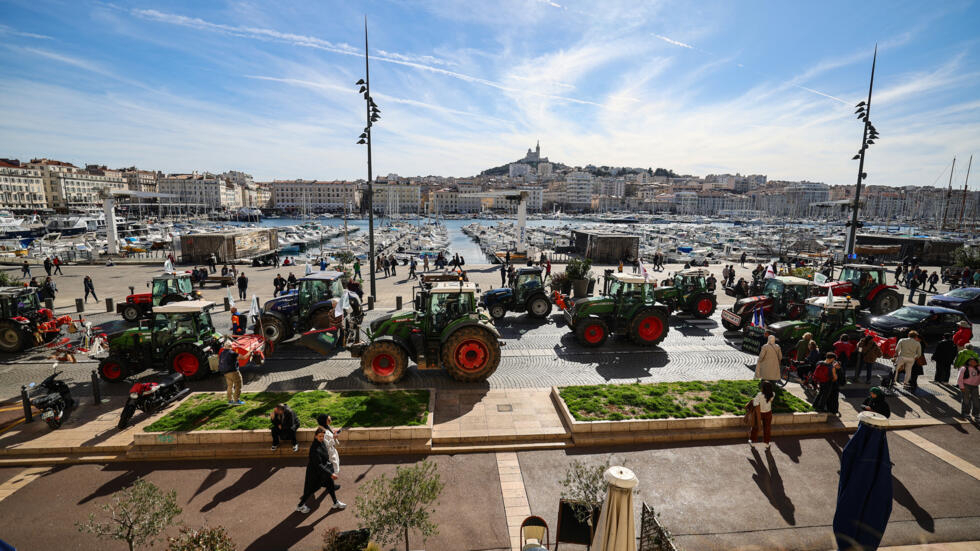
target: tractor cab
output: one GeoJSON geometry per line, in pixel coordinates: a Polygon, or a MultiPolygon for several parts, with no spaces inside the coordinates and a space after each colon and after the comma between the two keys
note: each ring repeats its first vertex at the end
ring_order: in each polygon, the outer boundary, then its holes
{"type": "Polygon", "coordinates": [[[786,276],[780,276],[766,281],[763,291],[763,296],[767,297],[773,300],[773,308],[779,314],[785,314],[795,305],[803,303],[809,297],[810,293],[811,282],[801,278],[786,276]]]}
{"type": "Polygon", "coordinates": [[[822,324],[843,325],[856,325],[856,312],[860,307],[860,303],[848,297],[835,297],[831,299],[827,297],[816,297],[807,299],[803,319],[804,321],[818,325],[822,324]]]}
{"type": "Polygon", "coordinates": [[[609,297],[613,298],[618,306],[623,306],[639,302],[654,300],[654,292],[655,284],[651,281],[647,281],[643,276],[632,274],[614,273],[608,282],[608,284],[605,294],[609,297]]]}
{"type": "Polygon", "coordinates": [[[857,324],[856,313],[860,308],[860,302],[849,297],[833,296],[835,297],[814,297],[806,300],[803,314],[799,319],[778,322],[768,325],[769,331],[776,337],[781,347],[788,353],[802,337],[806,333],[811,333],[821,349],[828,347],[844,334],[856,338],[862,333],[857,324]]]}
{"type": "Polygon", "coordinates": [[[21,317],[32,319],[37,317],[37,312],[42,307],[35,287],[5,287],[0,289],[0,319],[9,319],[21,317]]]}
{"type": "Polygon", "coordinates": [[[710,274],[709,270],[701,269],[688,269],[677,272],[673,278],[672,285],[686,294],[696,290],[703,290],[707,289],[707,279],[710,274]]]}
{"type": "Polygon", "coordinates": [[[344,289],[342,281],[344,274],[336,271],[324,271],[312,273],[300,279],[298,283],[298,316],[302,318],[307,317],[315,305],[320,305],[334,297],[342,296],[344,289]]]}
{"type": "Polygon", "coordinates": [[[856,298],[860,302],[861,308],[868,308],[873,315],[883,315],[891,312],[901,307],[903,299],[901,294],[897,292],[895,286],[887,284],[885,267],[881,266],[862,264],[848,264],[843,266],[838,281],[830,281],[822,284],[820,294],[825,294],[828,289],[836,296],[848,296],[856,298]]]}
{"type": "Polygon", "coordinates": [[[543,289],[542,270],[538,267],[526,267],[518,269],[513,287],[515,302],[522,303],[533,293],[539,292],[543,289]]]}
{"type": "Polygon", "coordinates": [[[421,325],[427,336],[437,336],[453,321],[465,316],[476,315],[478,310],[476,295],[478,290],[475,284],[466,282],[461,284],[447,283],[438,283],[433,285],[431,289],[419,295],[418,300],[421,307],[415,314],[423,317],[421,325]]]}
{"type": "Polygon", "coordinates": [[[166,298],[173,298],[178,296],[187,299],[196,295],[189,274],[185,273],[173,274],[175,273],[166,273],[154,278],[151,283],[152,303],[153,306],[158,306],[167,302],[161,302],[166,298]]]}
{"type": "Polygon", "coordinates": [[[134,322],[151,317],[153,308],[176,302],[201,298],[200,292],[194,290],[190,275],[187,271],[179,273],[164,273],[153,278],[146,286],[151,290],[147,293],[136,293],[127,296],[125,301],[116,305],[117,311],[126,321],[134,322]]]}

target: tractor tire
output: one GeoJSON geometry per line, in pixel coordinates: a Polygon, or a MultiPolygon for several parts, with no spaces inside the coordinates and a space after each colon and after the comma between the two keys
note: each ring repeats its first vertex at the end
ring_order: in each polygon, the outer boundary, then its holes
{"type": "Polygon", "coordinates": [[[285,323],[279,318],[275,316],[265,315],[261,319],[263,335],[268,342],[275,346],[288,338],[287,334],[288,330],[285,323]]]}
{"type": "Polygon", "coordinates": [[[130,420],[133,416],[136,410],[136,404],[132,403],[127,403],[122,410],[120,418],[117,424],[117,430],[123,430],[127,427],[130,420]]]}
{"type": "Polygon", "coordinates": [[[648,308],[639,312],[632,320],[630,326],[630,334],[632,341],[636,344],[643,346],[655,346],[662,342],[666,336],[669,328],[667,316],[659,309],[655,308],[648,308]]]}
{"type": "Polygon", "coordinates": [[[705,319],[710,317],[716,309],[717,305],[716,298],[712,295],[704,293],[694,296],[690,303],[690,314],[699,319],[705,319]]]}
{"type": "Polygon", "coordinates": [[[407,355],[403,348],[392,342],[383,341],[370,344],[364,351],[361,358],[361,366],[364,376],[370,381],[376,384],[388,384],[397,382],[403,377],[407,368],[407,355]]]}
{"type": "Polygon", "coordinates": [[[902,296],[893,290],[889,289],[885,289],[878,293],[873,300],[870,306],[870,311],[872,315],[883,315],[888,314],[902,306],[902,296]]]}
{"type": "Polygon", "coordinates": [[[10,322],[0,324],[0,352],[11,353],[19,352],[25,349],[28,344],[28,335],[17,326],[10,322]]]}
{"type": "Polygon", "coordinates": [[[530,299],[527,304],[527,311],[530,316],[541,319],[547,318],[550,314],[552,310],[552,303],[545,295],[539,295],[530,299]]]}
{"type": "Polygon", "coordinates": [[[489,307],[489,314],[493,320],[498,321],[504,318],[506,314],[506,309],[503,305],[499,304],[495,304],[489,307]]]}
{"type": "Polygon", "coordinates": [[[129,369],[126,361],[118,356],[110,355],[100,361],[98,369],[100,378],[105,382],[114,383],[123,382],[129,375],[129,369]]]}
{"type": "Polygon", "coordinates": [[[596,318],[585,318],[578,322],[575,329],[575,335],[580,344],[587,347],[597,347],[602,346],[608,337],[609,331],[607,324],[602,319],[596,318]]]}
{"type": "Polygon", "coordinates": [[[310,316],[311,326],[314,329],[326,329],[332,327],[342,327],[340,321],[342,321],[342,317],[338,319],[338,318],[334,316],[332,310],[328,308],[322,308],[315,312],[310,316]]]}
{"type": "Polygon", "coordinates": [[[135,322],[139,320],[142,314],[141,310],[137,305],[131,304],[127,305],[123,308],[121,313],[124,320],[128,322],[135,322]]]}
{"type": "Polygon", "coordinates": [[[745,324],[744,319],[741,324],[737,325],[730,322],[723,318],[722,319],[722,325],[726,331],[741,331],[745,324]]]}
{"type": "Polygon", "coordinates": [[[161,298],[160,303],[161,306],[174,302],[178,302],[188,300],[190,299],[178,294],[170,294],[161,298]]]}
{"type": "Polygon", "coordinates": [[[202,379],[208,376],[210,372],[210,368],[207,359],[201,350],[192,344],[181,344],[174,347],[167,356],[166,364],[174,372],[182,374],[186,379],[191,380],[202,379]]]}
{"type": "Polygon", "coordinates": [[[470,326],[461,328],[447,338],[443,346],[442,353],[442,361],[450,376],[459,382],[477,382],[486,380],[494,373],[500,363],[500,345],[496,338],[487,330],[479,327],[470,326]]]}

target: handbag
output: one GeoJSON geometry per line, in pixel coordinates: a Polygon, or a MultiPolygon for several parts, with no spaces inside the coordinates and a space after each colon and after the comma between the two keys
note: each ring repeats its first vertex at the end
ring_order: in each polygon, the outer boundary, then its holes
{"type": "Polygon", "coordinates": [[[754,398],[749,400],[745,407],[746,412],[743,418],[743,421],[745,425],[750,427],[755,425],[757,421],[756,420],[760,414],[760,407],[753,404],[754,398]]]}

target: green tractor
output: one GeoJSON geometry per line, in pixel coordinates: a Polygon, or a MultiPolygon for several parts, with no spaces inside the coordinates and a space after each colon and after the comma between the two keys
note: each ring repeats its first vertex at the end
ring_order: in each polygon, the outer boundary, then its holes
{"type": "Polygon", "coordinates": [[[454,379],[465,382],[484,381],[495,371],[500,361],[499,333],[485,310],[479,307],[477,297],[478,289],[475,284],[461,281],[457,283],[436,283],[418,288],[414,300],[414,310],[404,310],[381,316],[370,323],[365,342],[348,346],[351,356],[361,358],[361,367],[367,379],[375,383],[393,383],[399,381],[406,372],[408,359],[415,361],[420,369],[434,369],[445,368],[454,379]]]}
{"type": "Polygon", "coordinates": [[[655,346],[665,339],[669,329],[668,323],[669,307],[657,301],[655,284],[638,275],[614,273],[605,279],[605,288],[602,296],[585,298],[573,302],[566,297],[556,297],[556,302],[564,311],[564,318],[580,343],[589,347],[600,347],[606,340],[610,332],[627,333],[633,342],[642,346],[655,346]]]}
{"type": "Polygon", "coordinates": [[[154,307],[149,321],[141,322],[140,326],[129,329],[107,336],[109,354],[99,363],[99,374],[106,382],[120,382],[130,375],[152,367],[170,370],[183,374],[187,379],[197,379],[205,377],[211,372],[211,357],[217,355],[221,348],[224,337],[215,328],[211,318],[214,302],[199,300],[173,302],[166,305],[154,307]]]}
{"type": "Polygon", "coordinates": [[[664,280],[664,285],[655,289],[655,297],[657,301],[667,306],[671,312],[685,312],[696,318],[703,319],[710,317],[714,312],[717,306],[717,300],[714,292],[708,289],[707,278],[711,275],[708,270],[695,268],[679,271],[670,279],[664,280]]]}
{"type": "Polygon", "coordinates": [[[857,325],[856,313],[861,307],[861,301],[847,297],[836,296],[832,297],[815,297],[806,299],[802,318],[769,324],[767,328],[770,333],[775,336],[784,353],[784,357],[789,360],[795,359],[795,347],[805,333],[811,333],[820,350],[824,351],[831,350],[833,343],[845,334],[855,342],[864,335],[863,329],[857,325]]]}

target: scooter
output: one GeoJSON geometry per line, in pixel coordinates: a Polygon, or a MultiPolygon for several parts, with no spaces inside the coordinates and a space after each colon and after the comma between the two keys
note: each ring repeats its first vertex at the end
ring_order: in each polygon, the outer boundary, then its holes
{"type": "Polygon", "coordinates": [[[61,426],[66,413],[75,406],[75,401],[71,396],[69,387],[66,383],[56,379],[62,372],[57,370],[58,363],[53,366],[55,371],[38,385],[31,383],[27,387],[31,389],[37,388],[44,389],[44,394],[30,399],[31,405],[41,412],[41,419],[45,421],[51,429],[56,429],[61,426]]]}
{"type": "Polygon", "coordinates": [[[171,403],[180,399],[187,395],[191,390],[185,386],[183,374],[175,373],[166,377],[159,382],[135,383],[130,389],[129,398],[124,406],[117,427],[120,431],[125,429],[137,409],[147,414],[155,413],[171,403]]]}

